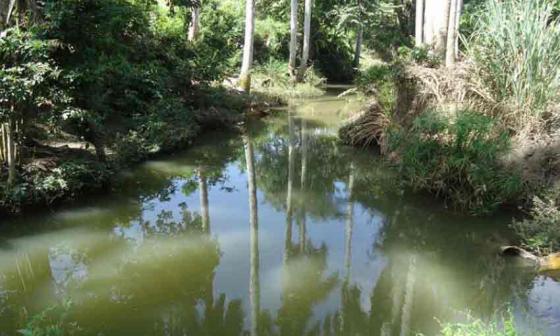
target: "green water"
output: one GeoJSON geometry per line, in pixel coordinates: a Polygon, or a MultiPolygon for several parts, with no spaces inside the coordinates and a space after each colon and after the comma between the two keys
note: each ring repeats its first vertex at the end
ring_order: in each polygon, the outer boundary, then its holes
{"type": "Polygon", "coordinates": [[[317,100],[297,102],[265,120],[252,122],[246,136],[224,133],[211,133],[188,151],[147,163],[123,175],[113,191],[51,212],[40,211],[27,213],[23,218],[0,222],[0,335],[14,335],[33,316],[52,307],[37,324],[57,324],[59,329],[81,335],[412,335],[435,335],[443,322],[464,320],[466,312],[486,320],[510,307],[522,329],[530,336],[538,328],[545,335],[560,335],[560,284],[551,278],[535,274],[528,266],[497,256],[497,248],[512,237],[507,227],[511,213],[483,219],[453,214],[431,197],[400,189],[397,177],[381,163],[374,152],[343,147],[336,140],[336,127],[349,112],[358,108],[358,103],[328,96],[317,100]]]}

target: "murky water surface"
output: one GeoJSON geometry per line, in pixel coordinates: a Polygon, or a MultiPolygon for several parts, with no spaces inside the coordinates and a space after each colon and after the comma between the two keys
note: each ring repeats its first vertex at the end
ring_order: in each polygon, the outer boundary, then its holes
{"type": "Polygon", "coordinates": [[[317,100],[300,102],[266,120],[252,123],[247,136],[212,133],[187,152],[144,164],[123,176],[123,182],[110,194],[48,213],[40,212],[0,224],[0,335],[14,335],[32,315],[45,312],[35,324],[55,324],[62,329],[82,335],[399,335],[436,335],[441,322],[464,320],[465,313],[490,320],[495,313],[510,309],[529,336],[541,328],[543,335],[560,335],[560,284],[550,276],[538,275],[522,264],[496,256],[496,247],[508,240],[510,213],[483,219],[452,214],[429,197],[401,190],[394,174],[380,163],[374,153],[340,146],[335,139],[336,127],[358,103],[328,96],[317,100]]]}

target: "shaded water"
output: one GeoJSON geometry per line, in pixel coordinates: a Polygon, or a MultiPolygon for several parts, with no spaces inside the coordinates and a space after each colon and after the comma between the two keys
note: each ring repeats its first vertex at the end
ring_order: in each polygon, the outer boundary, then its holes
{"type": "Polygon", "coordinates": [[[495,248],[508,239],[509,214],[483,219],[451,214],[429,197],[402,191],[393,173],[382,165],[373,153],[339,146],[334,135],[339,121],[358,106],[354,102],[330,97],[300,102],[266,120],[252,123],[247,136],[213,133],[187,152],[147,163],[125,174],[111,195],[95,198],[49,213],[30,214],[24,218],[0,223],[0,335],[11,335],[24,326],[25,319],[52,306],[43,320],[69,330],[77,328],[80,335],[397,335],[436,334],[442,322],[464,320],[466,310],[473,316],[488,319],[509,307],[529,336],[539,327],[545,335],[560,335],[560,285],[554,279],[536,274],[523,265],[497,256],[495,248]]]}

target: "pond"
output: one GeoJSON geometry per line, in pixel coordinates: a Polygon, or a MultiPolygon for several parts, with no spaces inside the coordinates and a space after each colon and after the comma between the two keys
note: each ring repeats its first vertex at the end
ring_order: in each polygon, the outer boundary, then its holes
{"type": "Polygon", "coordinates": [[[35,315],[35,324],[57,324],[58,329],[83,335],[394,335],[436,335],[444,322],[464,321],[466,315],[490,320],[496,312],[511,310],[521,328],[531,335],[537,329],[544,335],[560,335],[560,285],[554,278],[538,274],[521,262],[498,257],[497,248],[512,237],[508,225],[513,214],[503,213],[486,219],[454,214],[432,197],[402,189],[396,176],[372,151],[345,147],[337,142],[336,131],[342,120],[361,105],[356,100],[328,95],[317,99],[299,101],[263,120],[251,122],[245,135],[217,132],[208,134],[189,150],[146,163],[123,174],[113,191],[48,212],[40,211],[0,223],[0,335],[14,335],[35,315]]]}

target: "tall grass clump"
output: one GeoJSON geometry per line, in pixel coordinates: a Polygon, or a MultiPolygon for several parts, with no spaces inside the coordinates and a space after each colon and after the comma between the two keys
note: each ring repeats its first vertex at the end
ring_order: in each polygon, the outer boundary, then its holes
{"type": "Polygon", "coordinates": [[[560,87],[560,21],[553,14],[553,0],[488,0],[478,13],[475,20],[475,30],[466,43],[466,52],[476,65],[477,75],[494,97],[496,103],[502,106],[498,111],[503,111],[501,117],[514,127],[529,126],[537,126],[543,122],[551,106],[558,101],[558,95],[560,87]]]}
{"type": "Polygon", "coordinates": [[[389,131],[389,147],[398,159],[399,167],[404,182],[415,189],[429,191],[443,198],[455,208],[468,211],[474,214],[482,214],[492,212],[499,206],[515,199],[521,191],[521,180],[518,175],[505,169],[500,163],[500,157],[509,150],[509,136],[496,125],[493,119],[482,114],[466,110],[453,115],[434,111],[427,111],[416,118],[409,130],[398,129],[389,131]]]}

